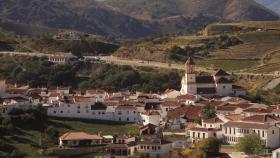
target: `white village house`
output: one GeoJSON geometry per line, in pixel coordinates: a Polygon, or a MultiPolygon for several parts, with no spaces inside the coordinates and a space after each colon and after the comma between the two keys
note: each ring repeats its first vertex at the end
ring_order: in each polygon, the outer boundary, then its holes
{"type": "Polygon", "coordinates": [[[231,144],[236,144],[240,139],[246,135],[254,133],[258,135],[261,139],[265,145],[265,146],[273,149],[279,147],[280,143],[280,130],[278,127],[271,125],[263,123],[255,123],[241,122],[237,122],[231,121],[229,122],[228,122],[223,125],[224,143],[231,144]]]}
{"type": "Polygon", "coordinates": [[[95,145],[102,144],[102,140],[103,138],[98,134],[90,134],[83,132],[68,132],[59,137],[59,146],[62,147],[67,147],[84,146],[90,146],[95,145]]]}

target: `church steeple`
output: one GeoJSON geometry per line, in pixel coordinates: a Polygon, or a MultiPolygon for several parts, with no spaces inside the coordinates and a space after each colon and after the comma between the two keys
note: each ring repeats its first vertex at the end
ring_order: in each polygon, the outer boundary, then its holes
{"type": "Polygon", "coordinates": [[[186,68],[186,73],[189,74],[194,74],[195,72],[195,62],[194,62],[192,57],[189,57],[185,64],[186,68]]]}

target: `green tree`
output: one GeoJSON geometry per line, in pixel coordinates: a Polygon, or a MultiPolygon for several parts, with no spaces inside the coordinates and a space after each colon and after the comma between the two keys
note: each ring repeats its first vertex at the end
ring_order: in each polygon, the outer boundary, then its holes
{"type": "Polygon", "coordinates": [[[184,157],[189,158],[203,158],[219,156],[220,145],[220,141],[215,137],[210,137],[208,138],[203,140],[196,144],[194,148],[192,149],[188,148],[184,149],[181,153],[184,157]]]}
{"type": "Polygon", "coordinates": [[[265,147],[262,141],[258,135],[256,134],[249,134],[239,140],[239,141],[235,146],[238,151],[243,152],[249,155],[256,155],[261,153],[264,152],[265,147]]]}
{"type": "Polygon", "coordinates": [[[216,112],[215,109],[208,104],[209,105],[204,106],[202,112],[201,117],[204,119],[208,119],[212,118],[216,116],[216,112]]]}
{"type": "Polygon", "coordinates": [[[208,158],[209,157],[213,156],[217,156],[219,155],[220,145],[221,145],[220,140],[215,137],[210,137],[208,138],[203,140],[197,144],[197,148],[200,150],[205,152],[208,158]]]}
{"type": "Polygon", "coordinates": [[[55,128],[53,126],[49,126],[45,131],[45,132],[50,139],[54,142],[57,142],[59,135],[59,131],[55,128]]]}

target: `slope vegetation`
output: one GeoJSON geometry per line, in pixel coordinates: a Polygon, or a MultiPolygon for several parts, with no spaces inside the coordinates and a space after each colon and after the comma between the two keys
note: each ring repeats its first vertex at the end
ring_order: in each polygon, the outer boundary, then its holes
{"type": "Polygon", "coordinates": [[[114,55],[125,58],[136,58],[144,60],[152,60],[164,62],[184,63],[189,55],[195,56],[198,65],[206,67],[212,67],[217,68],[222,67],[225,69],[235,71],[244,71],[260,73],[272,73],[275,71],[280,69],[279,65],[280,61],[280,48],[278,47],[280,44],[280,22],[240,22],[236,23],[217,23],[207,26],[205,30],[202,31],[200,35],[186,36],[165,36],[141,41],[121,47],[114,55]]]}
{"type": "Polygon", "coordinates": [[[210,23],[222,20],[274,20],[279,19],[278,15],[252,0],[213,0],[209,1],[201,0],[132,0],[108,0],[104,1],[86,0],[0,0],[0,18],[9,20],[17,24],[21,24],[21,27],[12,27],[16,33],[24,24],[27,26],[36,26],[36,28],[61,29],[75,30],[88,33],[110,37],[127,38],[137,38],[148,37],[156,35],[169,33],[182,34],[193,33],[210,23]]]}
{"type": "Polygon", "coordinates": [[[171,16],[181,15],[188,16],[195,16],[201,14],[208,16],[212,16],[216,17],[220,19],[233,20],[274,20],[280,18],[276,14],[259,4],[252,0],[213,0],[209,1],[201,0],[156,0],[152,1],[146,0],[133,0],[135,1],[127,0],[107,0],[109,1],[102,2],[105,6],[109,6],[125,14],[130,15],[139,19],[158,19],[165,18],[171,16]]]}

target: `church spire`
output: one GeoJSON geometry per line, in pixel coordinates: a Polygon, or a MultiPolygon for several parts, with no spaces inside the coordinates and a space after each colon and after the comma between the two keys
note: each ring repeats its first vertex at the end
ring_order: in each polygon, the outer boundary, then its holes
{"type": "Polygon", "coordinates": [[[187,74],[191,74],[195,73],[195,63],[192,57],[189,57],[185,64],[186,68],[186,72],[187,74]]]}

